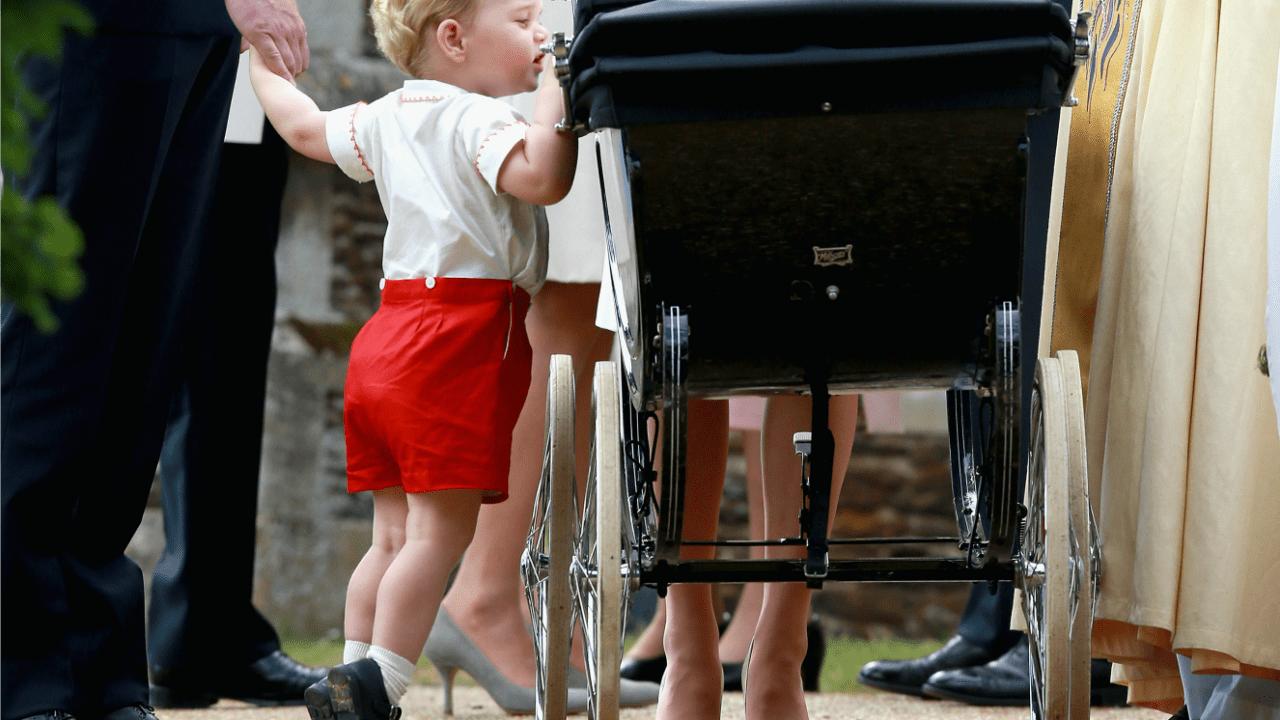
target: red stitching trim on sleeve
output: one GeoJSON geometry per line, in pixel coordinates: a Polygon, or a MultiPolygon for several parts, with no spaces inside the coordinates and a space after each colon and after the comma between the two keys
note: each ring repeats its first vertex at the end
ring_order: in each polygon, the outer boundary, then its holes
{"type": "Polygon", "coordinates": [[[489,134],[482,142],[479,148],[474,162],[474,166],[478,174],[483,178],[483,175],[479,168],[480,155],[482,155],[486,145],[491,139],[507,130],[508,128],[521,125],[527,128],[530,127],[529,123],[521,121],[517,121],[507,124],[489,134]]]}
{"type": "Polygon", "coordinates": [[[438,101],[443,100],[451,96],[445,95],[414,95],[405,93],[401,93],[398,99],[400,103],[438,101]]]}
{"type": "Polygon", "coordinates": [[[369,167],[366,162],[356,140],[356,136],[354,126],[354,120],[356,112],[368,103],[361,101],[356,104],[352,111],[349,125],[351,142],[359,160],[366,171],[371,176],[375,175],[369,167]]]}

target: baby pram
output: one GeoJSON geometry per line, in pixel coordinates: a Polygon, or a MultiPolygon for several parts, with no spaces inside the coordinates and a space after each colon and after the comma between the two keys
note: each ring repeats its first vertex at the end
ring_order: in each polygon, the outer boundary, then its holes
{"type": "Polygon", "coordinates": [[[684,582],[965,581],[1016,581],[1032,640],[1033,712],[1041,718],[1088,717],[1089,633],[1100,557],[1088,509],[1079,369],[1073,352],[1036,359],[1058,108],[1070,103],[1075,72],[1088,53],[1087,15],[1046,0],[576,0],[577,37],[554,44],[571,127],[595,134],[608,239],[607,286],[614,292],[620,362],[596,366],[592,469],[581,514],[574,505],[572,371],[562,357],[553,359],[549,386],[547,454],[523,567],[539,656],[539,717],[563,717],[569,639],[575,611],[584,629],[592,718],[616,718],[618,669],[627,603],[633,589],[684,582]],[[759,542],[804,544],[805,560],[680,560],[688,398],[803,391],[814,396],[812,432],[796,435],[805,500],[800,537],[759,542]],[[947,391],[957,535],[951,538],[832,539],[826,527],[833,448],[826,418],[829,394],[868,388],[941,388],[947,391]],[[828,548],[837,543],[935,543],[954,542],[955,556],[831,560],[828,548]],[[660,443],[661,497],[652,488],[660,443]]]}

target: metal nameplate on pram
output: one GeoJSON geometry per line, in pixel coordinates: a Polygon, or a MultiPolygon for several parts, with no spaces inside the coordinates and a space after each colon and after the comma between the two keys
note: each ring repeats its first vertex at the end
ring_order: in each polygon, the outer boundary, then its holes
{"type": "Polygon", "coordinates": [[[849,265],[853,263],[852,254],[853,247],[851,244],[840,247],[821,248],[817,246],[813,246],[814,256],[815,254],[814,265],[819,266],[840,266],[849,265]]]}

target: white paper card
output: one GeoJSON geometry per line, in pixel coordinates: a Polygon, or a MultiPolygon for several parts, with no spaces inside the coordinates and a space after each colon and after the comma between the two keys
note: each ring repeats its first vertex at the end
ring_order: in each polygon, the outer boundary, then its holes
{"type": "Polygon", "coordinates": [[[223,140],[228,143],[251,144],[261,144],[265,113],[253,91],[249,76],[249,52],[240,53],[239,61],[226,132],[223,140]]]}

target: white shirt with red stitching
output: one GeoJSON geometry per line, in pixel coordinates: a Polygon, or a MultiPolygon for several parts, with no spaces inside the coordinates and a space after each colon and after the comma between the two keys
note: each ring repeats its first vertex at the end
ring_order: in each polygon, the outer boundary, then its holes
{"type": "Polygon", "coordinates": [[[547,227],[544,209],[497,190],[497,175],[512,148],[524,140],[528,123],[507,103],[434,80],[407,80],[402,88],[368,104],[359,103],[329,112],[326,127],[328,145],[335,162],[349,176],[361,182],[374,180],[389,224],[384,241],[383,268],[386,279],[438,277],[510,279],[533,296],[547,277],[547,227]]]}

